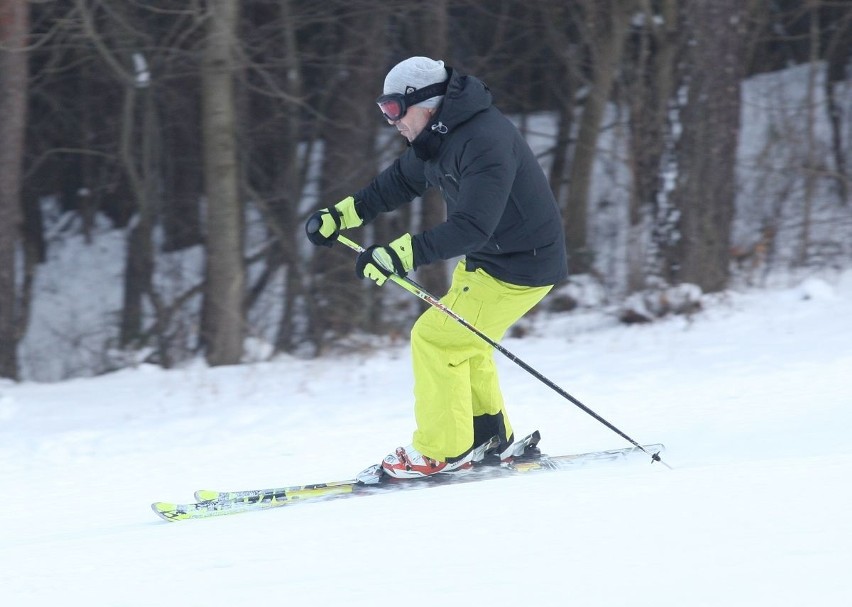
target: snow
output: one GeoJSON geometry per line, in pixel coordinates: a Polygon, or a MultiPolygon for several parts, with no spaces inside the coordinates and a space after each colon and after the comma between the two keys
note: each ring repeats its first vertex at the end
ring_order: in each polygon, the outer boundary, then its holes
{"type": "MultiPolygon", "coordinates": [[[[534,316],[528,336],[504,341],[504,345],[637,441],[666,443],[664,458],[674,469],[648,463],[587,467],[578,470],[282,508],[208,520],[166,523],[150,512],[150,501],[187,501],[197,488],[243,489],[347,478],[410,439],[413,423],[409,361],[405,343],[373,352],[311,360],[286,357],[237,367],[209,368],[198,362],[170,371],[145,365],[97,377],[48,384],[0,382],[0,481],[6,501],[0,533],[0,605],[206,605],[211,603],[333,605],[440,605],[507,604],[613,606],[851,605],[852,501],[852,270],[788,286],[703,296],[701,313],[628,328],[599,312],[534,316]]],[[[509,411],[518,434],[540,428],[543,451],[556,454],[627,446],[625,441],[498,354],[509,411]]]]}

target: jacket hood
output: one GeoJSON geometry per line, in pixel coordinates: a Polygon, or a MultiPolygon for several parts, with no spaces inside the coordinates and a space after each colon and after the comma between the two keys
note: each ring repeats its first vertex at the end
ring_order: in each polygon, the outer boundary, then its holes
{"type": "Polygon", "coordinates": [[[432,123],[426,127],[412,143],[415,153],[422,160],[428,160],[433,157],[440,147],[444,136],[451,132],[460,125],[465,123],[477,114],[486,110],[492,105],[492,96],[486,84],[475,77],[462,74],[452,68],[446,67],[450,74],[448,87],[441,106],[432,123]]]}
{"type": "Polygon", "coordinates": [[[489,108],[492,104],[492,96],[486,84],[476,77],[465,75],[449,68],[451,71],[448,88],[441,108],[436,117],[438,122],[446,126],[448,131],[467,121],[475,115],[489,108]]]}

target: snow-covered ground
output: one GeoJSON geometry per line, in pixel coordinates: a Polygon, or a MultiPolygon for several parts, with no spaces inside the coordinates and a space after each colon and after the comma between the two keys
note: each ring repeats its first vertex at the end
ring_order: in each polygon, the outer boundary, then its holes
{"type": "MultiPolygon", "coordinates": [[[[0,530],[0,606],[87,605],[121,606],[241,604],[382,606],[458,605],[699,606],[836,606],[852,604],[852,278],[851,271],[790,287],[705,298],[705,310],[689,320],[678,316],[645,326],[623,327],[603,317],[592,323],[575,314],[536,317],[531,337],[507,340],[506,346],[639,442],[665,442],[671,470],[656,464],[609,466],[285,508],[210,520],[166,524],[149,510],[152,500],[186,501],[197,488],[241,489],[346,478],[411,438],[410,365],[405,344],[373,354],[305,361],[288,358],[245,366],[210,369],[198,363],[172,372],[146,366],[99,377],[49,384],[0,382],[0,483],[5,501],[0,530]]],[[[499,355],[512,420],[519,434],[539,427],[544,452],[563,453],[626,446],[626,442],[499,355]]]]}

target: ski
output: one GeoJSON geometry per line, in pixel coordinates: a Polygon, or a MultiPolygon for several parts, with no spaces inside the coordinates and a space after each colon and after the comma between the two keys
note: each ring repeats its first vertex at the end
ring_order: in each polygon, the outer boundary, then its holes
{"type": "MultiPolygon", "coordinates": [[[[234,501],[247,502],[261,502],[281,499],[285,496],[292,501],[342,494],[351,492],[350,484],[373,485],[382,482],[393,482],[397,479],[390,479],[382,474],[378,465],[373,465],[357,475],[355,479],[308,485],[232,492],[224,492],[209,490],[198,490],[193,494],[197,502],[213,501],[222,502],[234,501]]],[[[512,444],[509,455],[513,457],[525,456],[540,457],[537,445],[540,440],[540,432],[535,432],[512,444]]],[[[486,458],[497,457],[490,453],[499,443],[498,436],[474,450],[474,461],[478,461],[482,465],[492,465],[500,463],[486,458]]]]}
{"type": "Polygon", "coordinates": [[[642,446],[574,454],[552,456],[539,454],[536,446],[541,436],[536,432],[522,440],[526,442],[524,453],[516,457],[512,463],[492,465],[484,463],[467,470],[415,479],[399,480],[383,475],[378,464],[370,467],[353,479],[305,485],[231,492],[200,490],[195,492],[196,502],[183,504],[163,502],[152,503],[152,510],[165,521],[174,521],[207,518],[280,507],[305,502],[316,502],[405,490],[414,490],[453,484],[460,484],[540,472],[572,469],[595,463],[624,461],[662,452],[665,447],[661,444],[651,444],[642,446]]]}
{"type": "MultiPolygon", "coordinates": [[[[164,520],[171,521],[206,518],[279,507],[291,504],[301,500],[326,498],[335,495],[352,494],[359,483],[355,479],[351,480],[264,490],[237,492],[226,494],[229,498],[215,499],[196,498],[200,500],[193,503],[181,504],[162,502],[156,502],[152,504],[153,511],[164,520]],[[237,495],[243,496],[229,499],[237,495]]],[[[223,495],[217,492],[197,491],[196,495],[212,494],[223,495]]]]}

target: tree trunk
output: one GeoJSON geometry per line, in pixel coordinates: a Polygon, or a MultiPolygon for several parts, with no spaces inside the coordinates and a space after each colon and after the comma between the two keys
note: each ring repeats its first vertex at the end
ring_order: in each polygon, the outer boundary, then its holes
{"type": "Polygon", "coordinates": [[[677,179],[673,199],[680,214],[680,240],[677,246],[678,260],[672,276],[675,280],[697,284],[709,293],[724,290],[729,274],[731,224],[733,220],[736,189],[735,164],[740,124],[740,84],[742,73],[741,53],[744,48],[744,7],[740,0],[718,0],[714,2],[689,0],[685,12],[687,24],[686,31],[690,37],[686,59],[689,76],[686,105],[682,112],[682,134],[679,142],[677,179]]]}
{"type": "Polygon", "coordinates": [[[156,199],[154,187],[157,182],[153,148],[155,135],[154,110],[149,91],[141,88],[139,95],[134,87],[126,87],[125,92],[125,104],[121,138],[121,157],[137,207],[136,219],[129,231],[124,279],[124,292],[120,330],[120,342],[123,347],[142,345],[143,320],[144,312],[143,301],[145,296],[153,297],[152,282],[155,263],[152,236],[156,213],[156,199]],[[142,97],[141,121],[137,116],[136,100],[142,97]]]}
{"type": "Polygon", "coordinates": [[[649,250],[651,222],[662,185],[662,163],[667,140],[666,127],[670,99],[674,89],[678,0],[666,0],[660,4],[659,20],[648,0],[642,0],[644,29],[639,34],[639,45],[627,95],[630,108],[630,122],[629,163],[632,173],[632,187],[629,205],[629,220],[627,244],[627,291],[632,292],[645,288],[647,280],[646,269],[650,254],[649,250]]]}
{"type": "Polygon", "coordinates": [[[287,77],[282,84],[286,97],[277,102],[284,105],[284,118],[281,125],[283,140],[273,145],[277,150],[276,159],[281,163],[272,180],[273,199],[270,204],[273,237],[275,241],[269,265],[276,268],[282,263],[286,270],[285,292],[275,342],[276,350],[288,352],[298,347],[297,324],[297,303],[305,298],[303,263],[297,243],[301,242],[304,234],[299,209],[304,183],[305,168],[310,162],[312,146],[308,145],[308,152],[299,157],[300,125],[299,103],[304,97],[304,78],[305,69],[300,52],[298,33],[294,18],[295,9],[292,0],[280,0],[278,4],[282,26],[282,54],[285,58],[287,77]]]}
{"type": "MultiPolygon", "coordinates": [[[[852,14],[847,6],[836,9],[836,29],[826,49],[826,76],[824,80],[825,96],[831,129],[832,152],[834,157],[836,190],[839,201],[842,205],[848,205],[850,197],[850,177],[847,164],[848,134],[844,143],[844,110],[842,102],[844,98],[841,91],[847,91],[847,100],[849,83],[846,76],[846,71],[850,58],[850,48],[852,48],[852,14]],[[844,16],[843,10],[847,11],[844,16]]],[[[852,117],[847,116],[846,121],[851,121],[852,117]]]]}
{"type": "Polygon", "coordinates": [[[800,266],[807,265],[812,223],[812,216],[817,176],[816,144],[817,77],[820,69],[819,62],[820,33],[819,22],[819,4],[811,0],[809,8],[810,27],[809,34],[810,47],[807,92],[807,105],[805,133],[806,156],[804,162],[804,182],[803,205],[801,223],[801,231],[796,264],[800,266]]]}
{"type": "Polygon", "coordinates": [[[245,274],[243,262],[243,227],[242,206],[239,199],[239,185],[236,145],[236,114],[233,73],[238,17],[238,0],[210,0],[207,32],[202,71],[202,128],[205,190],[207,201],[206,283],[204,302],[202,337],[208,363],[212,365],[236,364],[241,361],[245,328],[244,296],[245,274]]]}
{"type": "Polygon", "coordinates": [[[557,130],[554,141],[554,149],[548,178],[553,195],[560,208],[566,208],[570,185],[569,176],[569,153],[575,121],[576,101],[576,91],[581,87],[582,69],[579,63],[576,45],[569,34],[573,20],[569,5],[557,3],[540,3],[536,5],[548,47],[557,62],[557,73],[548,82],[552,95],[556,102],[557,130]]]}
{"type": "Polygon", "coordinates": [[[563,100],[562,104],[558,110],[557,130],[554,145],[553,158],[548,177],[552,192],[557,203],[561,206],[566,183],[566,176],[568,152],[574,120],[574,110],[573,95],[563,100]]]}
{"type": "Polygon", "coordinates": [[[202,232],[200,206],[200,201],[203,184],[199,139],[199,126],[196,122],[177,117],[173,114],[185,112],[189,115],[196,116],[199,112],[197,95],[198,81],[194,78],[188,82],[175,83],[169,87],[181,87],[184,91],[182,102],[167,119],[172,123],[163,129],[164,179],[164,197],[160,210],[164,235],[163,252],[182,250],[202,243],[202,232]]]}
{"type": "Polygon", "coordinates": [[[571,273],[582,273],[591,269],[593,257],[588,244],[588,206],[599,131],[622,53],[629,16],[626,5],[628,0],[588,0],[586,4],[589,41],[593,73],[591,87],[581,118],[571,167],[570,190],[564,219],[566,226],[566,237],[571,273]]]}
{"type": "Polygon", "coordinates": [[[26,50],[28,27],[28,4],[26,0],[0,0],[0,377],[18,379],[17,346],[25,328],[19,324],[24,316],[20,308],[16,270],[16,253],[21,239],[22,215],[21,211],[22,163],[26,125],[26,112],[28,81],[28,71],[26,50]]]}

